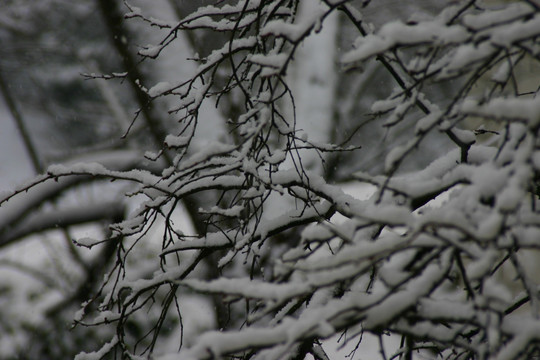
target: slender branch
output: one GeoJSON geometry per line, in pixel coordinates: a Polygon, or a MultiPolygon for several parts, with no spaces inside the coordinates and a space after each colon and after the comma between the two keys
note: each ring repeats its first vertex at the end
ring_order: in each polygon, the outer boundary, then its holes
{"type": "Polygon", "coordinates": [[[41,173],[42,169],[42,165],[35,147],[31,139],[31,136],[25,124],[24,120],[12,95],[9,85],[5,82],[2,69],[0,63],[0,91],[20,133],[27,152],[29,156],[34,169],[36,173],[41,173]]]}
{"type": "MultiPolygon", "coordinates": [[[[162,121],[152,108],[152,103],[151,99],[148,95],[141,87],[145,82],[145,78],[139,69],[137,63],[128,47],[125,39],[132,38],[123,24],[123,17],[119,9],[117,0],[96,0],[101,12],[103,18],[109,31],[110,38],[114,45],[123,64],[124,70],[127,71],[127,76],[132,89],[141,111],[148,127],[153,140],[156,146],[161,146],[167,133],[162,124],[162,121]]],[[[163,156],[168,165],[172,165],[172,157],[164,150],[163,156]]]]}

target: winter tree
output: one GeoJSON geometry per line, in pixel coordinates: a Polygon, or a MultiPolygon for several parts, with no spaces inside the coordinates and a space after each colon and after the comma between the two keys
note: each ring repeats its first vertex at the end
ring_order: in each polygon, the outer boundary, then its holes
{"type": "MultiPolygon", "coordinates": [[[[251,0],[203,2],[169,2],[171,17],[157,18],[148,5],[100,0],[96,2],[120,60],[121,70],[105,74],[89,71],[85,76],[103,84],[101,90],[116,118],[125,118],[107,84],[130,86],[139,109],[124,125],[123,149],[99,151],[42,169],[43,174],[3,197],[0,203],[0,245],[4,248],[34,234],[57,228],[64,229],[71,255],[83,269],[78,288],[61,296],[51,291],[44,313],[71,309],[75,334],[94,334],[93,340],[80,347],[76,359],[332,359],[336,346],[343,349],[340,357],[363,359],[366,338],[375,339],[369,356],[384,359],[531,359],[540,355],[540,309],[536,262],[540,239],[539,187],[540,159],[538,132],[540,127],[539,68],[540,4],[535,1],[451,1],[442,6],[426,0],[414,5],[389,1],[251,0]],[[153,28],[152,44],[139,46],[137,59],[129,47],[127,26],[153,28]],[[182,73],[155,72],[152,80],[141,68],[171,66],[171,58],[184,64],[182,73]],[[68,230],[77,224],[108,222],[102,230],[76,236],[68,230]],[[358,196],[358,190],[369,187],[369,196],[358,196]]],[[[45,314],[33,326],[47,323],[45,314]]]]}

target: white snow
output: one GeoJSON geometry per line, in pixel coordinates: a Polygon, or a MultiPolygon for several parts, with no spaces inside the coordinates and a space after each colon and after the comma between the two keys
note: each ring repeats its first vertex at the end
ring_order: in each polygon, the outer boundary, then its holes
{"type": "Polygon", "coordinates": [[[158,83],[148,90],[148,93],[150,97],[156,97],[161,95],[175,88],[176,87],[168,82],[163,81],[165,82],[160,82],[158,83]]]}
{"type": "Polygon", "coordinates": [[[103,345],[101,349],[95,352],[88,353],[84,352],[81,353],[75,356],[75,360],[99,360],[103,358],[118,342],[118,338],[115,334],[114,336],[111,340],[111,341],[103,345]]]}
{"type": "Polygon", "coordinates": [[[534,98],[496,98],[491,100],[484,104],[481,104],[474,100],[471,99],[465,100],[461,106],[461,113],[468,114],[488,117],[496,120],[513,119],[519,119],[527,122],[532,127],[536,127],[540,121],[540,97],[534,98]]]}

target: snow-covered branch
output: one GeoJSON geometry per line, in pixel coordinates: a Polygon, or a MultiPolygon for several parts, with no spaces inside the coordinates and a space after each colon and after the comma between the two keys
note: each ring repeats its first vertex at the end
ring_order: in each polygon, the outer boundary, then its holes
{"type": "Polygon", "coordinates": [[[78,326],[116,327],[110,341],[92,354],[81,353],[80,358],[101,358],[108,354],[135,359],[279,359],[330,358],[327,351],[337,335],[360,344],[366,332],[380,339],[382,359],[442,358],[447,359],[529,359],[539,355],[539,296],[533,261],[540,246],[539,182],[540,178],[540,103],[537,96],[538,75],[528,70],[538,65],[540,8],[531,1],[508,2],[495,8],[478,1],[453,2],[429,15],[412,10],[409,19],[390,12],[378,16],[371,2],[299,0],[241,0],[205,6],[177,20],[159,20],[145,10],[128,3],[130,21],[141,21],[160,31],[161,37],[156,44],[144,46],[138,53],[148,62],[162,57],[187,31],[195,48],[197,36],[216,35],[216,46],[194,56],[191,77],[148,84],[135,81],[145,100],[170,102],[166,114],[176,120],[159,139],[160,151],[146,158],[164,164],[149,172],[130,155],[114,161],[83,162],[50,166],[45,174],[0,202],[9,212],[0,223],[4,243],[48,228],[113,217],[109,230],[116,257],[99,289],[76,316],[78,326]],[[56,197],[77,183],[99,179],[130,183],[126,198],[136,200],[136,209],[119,221],[126,204],[107,202],[34,214],[32,208],[56,197]],[[382,147],[385,138],[399,135],[376,170],[360,167],[366,146],[353,140],[352,130],[366,113],[379,130],[375,144],[382,147]],[[183,301],[190,297],[213,304],[217,326],[200,328],[184,344],[183,301]],[[321,171],[331,163],[359,190],[369,183],[376,190],[360,196],[326,175],[337,171],[321,171]],[[302,72],[307,53],[317,57],[327,50],[339,57],[340,68],[325,56],[323,64],[302,72]],[[364,92],[355,99],[347,92],[352,82],[380,76],[380,89],[353,85],[364,92]],[[343,120],[345,98],[358,112],[343,120]],[[385,354],[384,337],[402,341],[385,354]],[[328,26],[333,28],[331,36],[316,37],[328,26]],[[168,340],[175,342],[175,350],[159,347],[168,340]],[[313,74],[314,68],[329,69],[330,74],[313,74]],[[310,76],[295,85],[291,83],[304,73],[310,76]],[[321,134],[320,129],[345,133],[341,135],[321,134]],[[315,101],[323,110],[305,109],[315,101]],[[369,68],[379,73],[357,75],[369,68]],[[304,88],[312,82],[320,91],[304,88]],[[531,76],[535,87],[525,86],[531,76]],[[344,138],[339,146],[329,141],[344,138]],[[336,26],[345,34],[338,39],[336,26]]]}

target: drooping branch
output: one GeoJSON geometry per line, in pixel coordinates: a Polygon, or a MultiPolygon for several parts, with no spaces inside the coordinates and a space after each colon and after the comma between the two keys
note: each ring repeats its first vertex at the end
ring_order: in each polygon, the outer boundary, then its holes
{"type": "MultiPolygon", "coordinates": [[[[128,80],[139,106],[139,110],[143,115],[144,120],[149,130],[155,145],[160,147],[166,137],[167,132],[164,127],[163,121],[154,109],[151,99],[148,95],[141,87],[146,83],[145,78],[139,68],[138,64],[128,46],[126,39],[132,38],[123,24],[123,15],[119,8],[117,0],[96,0],[109,32],[110,38],[122,62],[124,69],[127,73],[128,80]]],[[[168,153],[164,152],[163,157],[168,164],[172,165],[172,159],[168,153]]]]}

